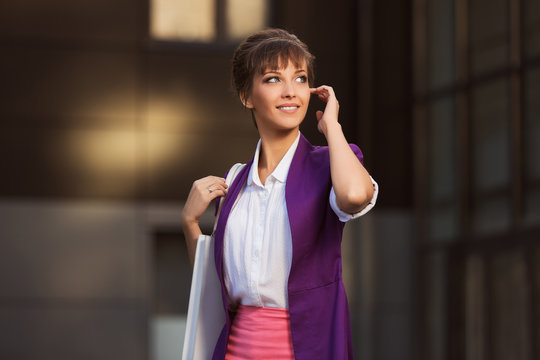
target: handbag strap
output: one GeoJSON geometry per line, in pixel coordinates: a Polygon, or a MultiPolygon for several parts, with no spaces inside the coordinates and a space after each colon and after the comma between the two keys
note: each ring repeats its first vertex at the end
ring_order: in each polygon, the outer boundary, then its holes
{"type": "MultiPolygon", "coordinates": [[[[235,163],[231,168],[228,173],[226,177],[226,185],[230,187],[233,182],[238,174],[246,164],[240,163],[235,163]]],[[[214,233],[216,228],[220,213],[223,202],[223,198],[219,200],[219,205],[212,233],[214,233]]]]}

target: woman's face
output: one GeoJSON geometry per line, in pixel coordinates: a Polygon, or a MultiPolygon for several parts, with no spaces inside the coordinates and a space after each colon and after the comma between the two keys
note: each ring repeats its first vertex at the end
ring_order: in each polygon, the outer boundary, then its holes
{"type": "Polygon", "coordinates": [[[309,104],[310,96],[310,90],[308,82],[308,76],[305,64],[300,67],[296,67],[290,60],[286,68],[280,69],[266,69],[263,74],[257,74],[254,76],[252,89],[251,93],[246,100],[246,107],[252,109],[254,114],[259,132],[263,132],[268,131],[272,132],[293,130],[298,128],[304,118],[309,104]]]}

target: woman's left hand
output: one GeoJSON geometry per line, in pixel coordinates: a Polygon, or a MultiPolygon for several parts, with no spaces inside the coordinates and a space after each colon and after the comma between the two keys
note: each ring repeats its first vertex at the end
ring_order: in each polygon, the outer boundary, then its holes
{"type": "Polygon", "coordinates": [[[329,86],[324,85],[316,88],[311,88],[310,92],[317,95],[319,99],[326,103],[324,112],[320,110],[316,112],[316,115],[318,123],[317,126],[319,131],[325,135],[326,135],[329,127],[330,126],[338,123],[339,103],[335,95],[333,88],[329,86]]]}

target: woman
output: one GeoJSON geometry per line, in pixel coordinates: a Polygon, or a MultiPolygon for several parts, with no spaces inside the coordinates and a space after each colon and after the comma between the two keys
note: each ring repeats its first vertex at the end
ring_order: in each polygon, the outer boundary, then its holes
{"type": "Polygon", "coordinates": [[[347,300],[341,276],[341,259],[340,244],[344,223],[365,213],[374,205],[377,193],[376,184],[362,165],[362,153],[356,145],[348,145],[338,120],[339,105],[332,87],[326,86],[313,87],[313,58],[306,45],[295,36],[281,29],[268,29],[252,35],[239,45],[233,57],[233,80],[239,97],[245,107],[250,109],[260,137],[253,159],[239,173],[228,190],[224,178],[209,176],[195,181],[187,200],[181,218],[190,256],[193,260],[197,237],[201,232],[198,221],[212,200],[225,196],[215,232],[215,260],[222,287],[224,305],[228,311],[226,323],[214,351],[214,359],[352,359],[351,337],[347,300]],[[306,113],[312,93],[326,104],[324,111],[316,111],[317,129],[326,137],[328,147],[314,147],[300,134],[299,127],[306,113]]]}

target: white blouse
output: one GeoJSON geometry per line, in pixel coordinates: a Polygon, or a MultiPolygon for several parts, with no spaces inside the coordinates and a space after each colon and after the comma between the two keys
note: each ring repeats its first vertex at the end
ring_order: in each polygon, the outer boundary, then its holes
{"type": "MultiPolygon", "coordinates": [[[[290,165],[299,141],[300,133],[278,165],[263,185],[258,177],[258,164],[260,149],[260,139],[257,146],[252,166],[246,184],[239,195],[230,213],[224,236],[224,279],[230,306],[234,308],[239,304],[252,306],[288,309],[287,286],[292,257],[292,238],[285,199],[285,184],[290,165]]],[[[343,222],[359,217],[368,212],[375,204],[378,192],[378,186],[372,178],[375,190],[372,200],[361,212],[352,215],[344,212],[338,208],[333,188],[329,200],[333,210],[343,222]]]]}

